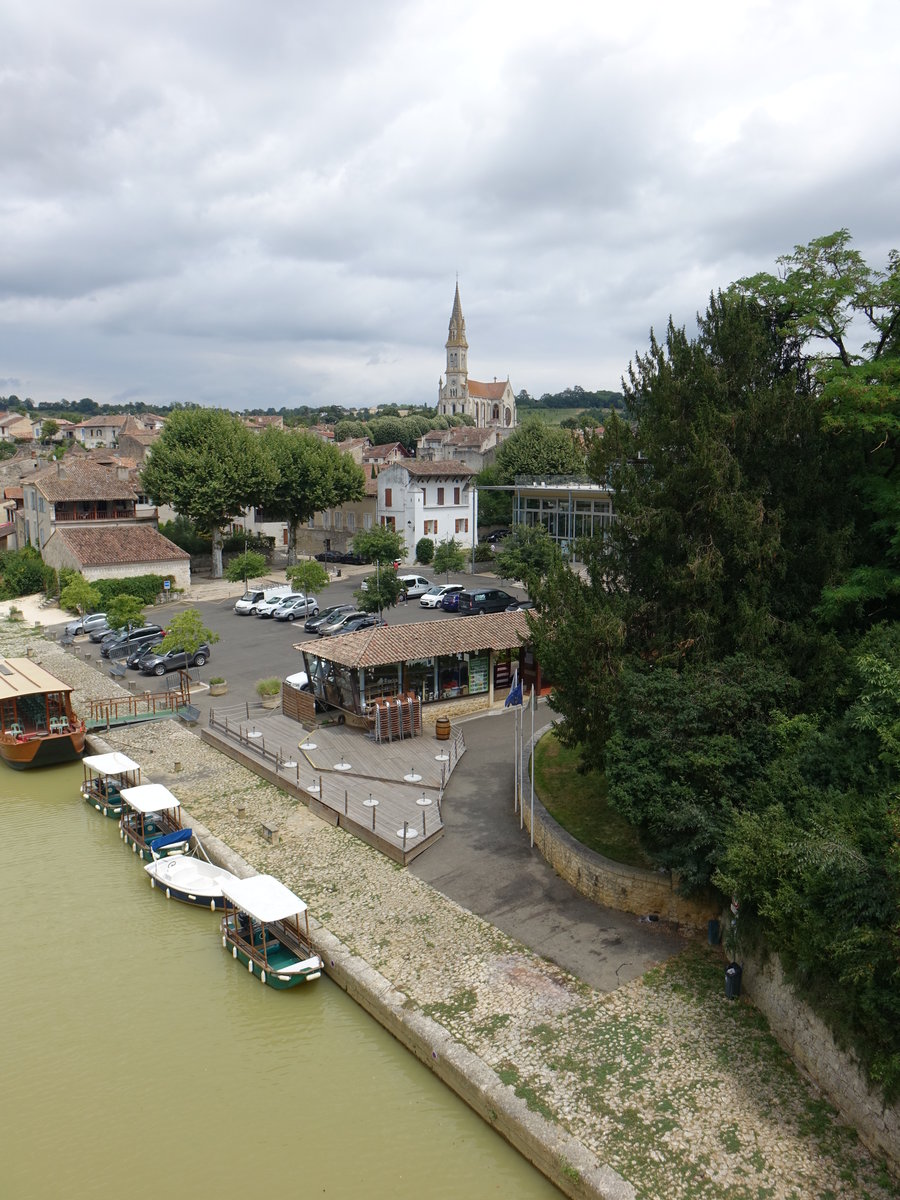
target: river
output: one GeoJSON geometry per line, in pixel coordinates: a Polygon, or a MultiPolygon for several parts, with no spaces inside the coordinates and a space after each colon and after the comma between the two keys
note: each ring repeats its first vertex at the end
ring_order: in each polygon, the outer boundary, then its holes
{"type": "Polygon", "coordinates": [[[0,1191],[8,1200],[143,1200],[167,1194],[227,1200],[263,1195],[403,1198],[559,1197],[558,1191],[326,978],[288,992],[276,992],[249,978],[221,948],[217,914],[166,901],[119,839],[116,822],[103,818],[79,798],[80,764],[17,774],[0,764],[0,911],[6,934],[0,954],[3,1085],[0,1094],[0,1191]]]}

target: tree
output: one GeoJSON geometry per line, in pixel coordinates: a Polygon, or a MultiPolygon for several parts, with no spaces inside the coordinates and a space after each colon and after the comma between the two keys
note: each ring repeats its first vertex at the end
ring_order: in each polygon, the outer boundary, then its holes
{"type": "Polygon", "coordinates": [[[359,531],[353,538],[353,550],[367,562],[382,563],[389,563],[402,560],[405,555],[405,543],[402,535],[389,526],[377,525],[368,530],[359,531]]]}
{"type": "Polygon", "coordinates": [[[206,627],[198,609],[189,608],[169,621],[165,636],[160,643],[160,651],[182,650],[192,657],[203,643],[213,644],[219,641],[220,635],[206,627]]]}
{"type": "Polygon", "coordinates": [[[381,618],[384,610],[396,606],[400,598],[402,587],[399,576],[392,566],[376,563],[376,573],[365,579],[365,587],[354,592],[359,608],[363,611],[372,613],[377,612],[381,618]]]}
{"type": "Polygon", "coordinates": [[[67,611],[73,612],[82,617],[88,612],[96,611],[100,603],[100,592],[95,588],[79,573],[67,583],[61,592],[59,602],[61,607],[67,611]]]}
{"type": "Polygon", "coordinates": [[[42,444],[48,444],[59,434],[59,423],[51,418],[42,423],[41,440],[42,444]]]}
{"type": "MultiPolygon", "coordinates": [[[[499,448],[494,464],[478,474],[477,483],[480,487],[514,485],[517,476],[527,475],[533,478],[556,475],[565,476],[583,476],[586,470],[585,451],[570,431],[547,423],[534,416],[529,416],[499,448]]],[[[483,492],[479,491],[479,521],[481,525],[508,524],[511,519],[511,492],[483,492]]]]}
{"type": "Polygon", "coordinates": [[[456,573],[462,571],[466,564],[466,557],[463,547],[453,538],[441,540],[435,550],[433,564],[435,574],[445,574],[448,580],[450,573],[456,573]]]}
{"type": "Polygon", "coordinates": [[[435,548],[433,540],[428,537],[423,537],[417,542],[415,550],[416,560],[421,564],[426,566],[433,561],[435,548]]]}
{"type": "Polygon", "coordinates": [[[248,579],[261,577],[265,573],[266,567],[266,559],[264,555],[255,551],[248,551],[231,558],[225,571],[225,578],[231,582],[242,582],[246,585],[248,579]]]}
{"type": "Polygon", "coordinates": [[[264,453],[277,471],[264,498],[267,511],[288,523],[288,563],[294,562],[298,527],[315,514],[347,502],[362,499],[365,494],[365,475],[361,467],[347,454],[334,445],[305,432],[269,428],[262,438],[264,453]]]}
{"type": "Polygon", "coordinates": [[[556,544],[542,525],[528,526],[519,525],[515,527],[502,544],[502,548],[495,556],[495,564],[498,575],[502,578],[522,581],[531,592],[532,585],[548,574],[559,553],[556,544]]]}
{"type": "Polygon", "coordinates": [[[286,574],[293,588],[302,592],[307,595],[314,594],[328,587],[331,581],[327,571],[320,563],[314,560],[307,560],[287,568],[286,574]]]}
{"type": "Polygon", "coordinates": [[[145,603],[141,598],[126,593],[122,593],[114,597],[109,603],[107,610],[107,620],[111,629],[129,628],[142,622],[145,603]]]}
{"type": "Polygon", "coordinates": [[[159,438],[152,446],[142,473],[143,486],[156,502],[169,504],[212,536],[213,577],[222,578],[222,528],[250,505],[261,503],[272,491],[276,482],[276,468],[266,457],[261,439],[247,428],[236,416],[217,409],[187,408],[171,412],[159,438]]]}

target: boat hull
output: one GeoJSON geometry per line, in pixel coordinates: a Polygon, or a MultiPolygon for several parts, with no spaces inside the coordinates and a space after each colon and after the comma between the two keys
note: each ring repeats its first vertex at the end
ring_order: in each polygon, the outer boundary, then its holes
{"type": "Polygon", "coordinates": [[[225,899],[221,890],[221,877],[233,878],[230,874],[204,860],[182,855],[178,855],[155,860],[145,865],[145,869],[150,877],[151,887],[164,892],[166,897],[199,907],[208,908],[214,911],[224,909],[225,899]]]}
{"type": "Polygon", "coordinates": [[[83,729],[60,734],[50,734],[21,739],[0,738],[0,756],[10,768],[17,770],[22,770],[65,763],[79,759],[85,750],[85,733],[83,729]]]}
{"type": "Polygon", "coordinates": [[[104,816],[110,819],[116,819],[120,818],[125,804],[119,796],[113,795],[103,798],[83,788],[81,792],[83,799],[104,816]]]}
{"type": "Polygon", "coordinates": [[[284,974],[279,973],[277,967],[266,966],[251,959],[247,953],[232,944],[231,948],[233,957],[248,969],[249,973],[260,979],[264,984],[277,990],[285,990],[318,979],[321,974],[321,967],[313,968],[304,973],[284,974]]]}

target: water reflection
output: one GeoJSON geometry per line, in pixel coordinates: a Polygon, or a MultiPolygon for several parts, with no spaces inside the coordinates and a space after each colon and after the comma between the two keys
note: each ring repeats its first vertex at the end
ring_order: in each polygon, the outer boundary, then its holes
{"type": "Polygon", "coordinates": [[[276,992],[254,981],[220,948],[217,914],[176,904],[152,889],[138,859],[124,848],[115,825],[79,799],[80,765],[23,773],[1,771],[0,910],[6,933],[0,958],[0,1001],[4,1009],[3,1080],[0,1102],[4,1196],[23,1200],[159,1198],[161,1190],[231,1200],[277,1189],[280,1194],[403,1199],[407,1197],[552,1197],[560,1194],[327,979],[294,991],[276,992]]]}

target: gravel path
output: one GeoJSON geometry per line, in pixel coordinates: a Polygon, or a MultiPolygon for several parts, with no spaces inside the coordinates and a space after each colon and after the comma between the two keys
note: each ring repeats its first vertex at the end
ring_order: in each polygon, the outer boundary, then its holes
{"type": "MultiPolygon", "coordinates": [[[[899,1189],[797,1072],[767,1030],[766,1022],[748,1002],[724,1000],[722,957],[698,946],[610,994],[601,994],[544,960],[350,836],[312,816],[304,806],[223,756],[175,721],[113,730],[106,739],[141,762],[146,778],[167,784],[191,814],[259,870],[275,874],[307,901],[316,919],[482,1059],[534,1109],[566,1129],[632,1184],[638,1198],[711,1198],[897,1198],[899,1189]],[[282,828],[284,840],[271,846],[261,838],[261,823],[282,828]]],[[[76,705],[121,690],[98,671],[20,625],[0,620],[0,652],[14,656],[35,645],[45,667],[76,686],[76,705]]]]}

